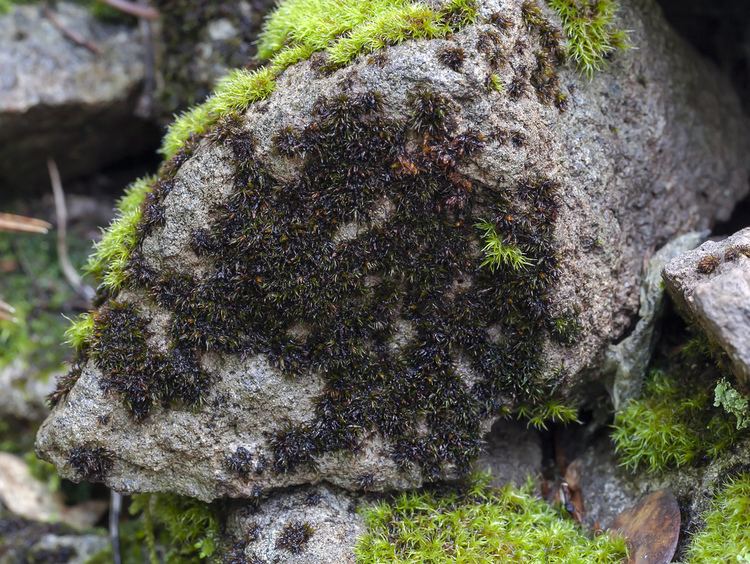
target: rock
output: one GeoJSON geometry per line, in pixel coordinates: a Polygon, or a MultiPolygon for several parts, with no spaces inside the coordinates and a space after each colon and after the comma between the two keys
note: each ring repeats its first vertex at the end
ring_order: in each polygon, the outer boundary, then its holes
{"type": "Polygon", "coordinates": [[[357,498],[350,493],[323,486],[297,488],[293,491],[276,493],[257,508],[245,505],[230,511],[227,523],[227,547],[230,557],[225,560],[231,562],[298,563],[332,564],[355,563],[354,546],[365,530],[363,520],[356,512],[357,498]]]}
{"type": "Polygon", "coordinates": [[[35,521],[55,522],[60,521],[77,528],[89,528],[94,526],[106,511],[107,507],[106,502],[93,500],[76,506],[66,506],[61,495],[51,492],[46,484],[33,477],[25,461],[18,457],[8,453],[0,452],[0,502],[16,516],[35,521]]]}
{"type": "Polygon", "coordinates": [[[46,417],[49,411],[47,404],[47,396],[54,391],[57,374],[50,374],[45,378],[29,365],[27,359],[18,358],[7,365],[0,367],[0,388],[3,392],[0,396],[0,414],[5,419],[11,419],[34,422],[40,422],[46,417]]]}
{"type": "Polygon", "coordinates": [[[217,80],[226,75],[230,69],[252,66],[256,51],[256,42],[264,16],[274,4],[274,0],[262,0],[195,2],[188,0],[156,0],[153,5],[160,10],[162,16],[157,34],[159,49],[157,67],[160,79],[156,95],[159,114],[167,117],[195,103],[201,102],[211,92],[217,80]]]}
{"type": "Polygon", "coordinates": [[[0,17],[0,160],[0,185],[3,197],[50,190],[45,161],[49,157],[55,158],[65,179],[99,170],[114,162],[153,150],[155,129],[144,120],[136,118],[134,114],[144,76],[143,50],[137,27],[104,23],[95,19],[85,7],[71,2],[56,2],[55,7],[56,18],[69,30],[97,45],[102,53],[98,55],[66,38],[44,14],[41,5],[17,6],[8,14],[0,17]]]}
{"type": "Polygon", "coordinates": [[[664,270],[664,278],[668,292],[685,318],[695,322],[708,337],[725,351],[730,358],[732,370],[740,383],[745,387],[750,386],[750,228],[746,228],[720,242],[708,241],[695,250],[681,255],[668,263],[664,270]]]}
{"type": "Polygon", "coordinates": [[[121,491],[171,491],[204,499],[251,496],[263,489],[325,481],[350,490],[408,488],[466,473],[480,451],[481,439],[501,413],[573,400],[578,389],[600,385],[598,369],[607,347],[623,337],[638,309],[645,256],[678,234],[705,228],[728,213],[748,189],[747,124],[729,84],[674,35],[651,0],[625,3],[618,25],[629,30],[636,48],[616,55],[609,69],[585,81],[575,69],[549,68],[554,24],[523,21],[521,0],[489,0],[480,3],[480,20],[443,39],[410,41],[330,70],[323,55],[291,67],[279,76],[272,94],[190,142],[164,168],[147,201],[122,287],[102,294],[88,348],[60,391],[73,387],[39,431],[37,449],[69,479],[98,479],[121,491]]]}
{"type": "Polygon", "coordinates": [[[692,249],[708,237],[708,232],[690,233],[680,236],[657,251],[649,260],[641,286],[640,295],[639,319],[632,333],[616,344],[610,345],[607,351],[603,372],[612,374],[612,382],[608,386],[615,411],[619,410],[631,399],[637,397],[640,393],[658,336],[659,323],[663,312],[665,291],[662,281],[662,272],[666,263],[681,253],[692,249]]]}
{"type": "Polygon", "coordinates": [[[11,516],[0,509],[0,564],[16,564],[21,563],[52,562],[62,564],[83,564],[95,555],[103,551],[110,544],[107,536],[92,534],[78,534],[67,526],[60,524],[47,524],[30,521],[11,516]]]}
{"type": "Polygon", "coordinates": [[[534,478],[540,475],[542,470],[542,448],[541,437],[537,431],[523,423],[501,420],[494,424],[492,429],[485,438],[486,442],[485,449],[475,465],[475,470],[482,472],[488,472],[492,475],[491,486],[498,487],[511,483],[518,487],[522,486],[528,478],[534,478]]]}

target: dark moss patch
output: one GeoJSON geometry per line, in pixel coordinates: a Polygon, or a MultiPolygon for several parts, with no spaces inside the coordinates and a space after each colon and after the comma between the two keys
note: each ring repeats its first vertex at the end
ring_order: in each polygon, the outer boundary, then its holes
{"type": "Polygon", "coordinates": [[[254,467],[252,454],[244,447],[238,447],[226,460],[226,466],[231,472],[243,478],[247,478],[249,474],[253,471],[254,467]]]}
{"type": "Polygon", "coordinates": [[[291,521],[286,524],[277,538],[275,544],[276,550],[283,550],[293,554],[301,554],[305,549],[307,544],[314,533],[312,526],[305,522],[297,521],[291,521]]]}
{"type": "Polygon", "coordinates": [[[148,321],[141,316],[133,306],[110,300],[97,314],[95,321],[94,337],[90,352],[91,358],[102,373],[100,384],[105,391],[120,394],[136,421],[145,418],[155,404],[170,405],[176,401],[186,405],[196,405],[201,401],[209,384],[209,378],[199,366],[195,352],[178,344],[166,354],[155,352],[148,342],[150,336],[148,321]]]}
{"type": "Polygon", "coordinates": [[[440,62],[452,70],[457,72],[460,71],[465,60],[465,53],[462,48],[455,46],[450,46],[439,51],[438,56],[440,62]]]}
{"type": "Polygon", "coordinates": [[[696,267],[696,271],[701,274],[709,274],[713,273],[720,264],[720,260],[717,256],[713,255],[706,255],[699,260],[696,267]]]}
{"type": "Polygon", "coordinates": [[[92,447],[80,446],[72,449],[68,456],[68,462],[76,471],[81,478],[90,481],[95,481],[99,482],[103,481],[111,469],[113,464],[111,453],[102,447],[92,447]]]}
{"type": "Polygon", "coordinates": [[[731,262],[736,260],[743,256],[750,258],[750,245],[736,245],[731,247],[725,251],[724,259],[731,262]]]}
{"type": "MultiPolygon", "coordinates": [[[[300,177],[288,185],[271,177],[254,155],[254,141],[231,119],[223,121],[208,138],[230,148],[236,165],[233,195],[213,210],[213,226],[193,234],[193,247],[214,266],[204,281],[170,271],[153,272],[135,249],[127,273],[128,285],[145,289],[158,304],[172,312],[169,356],[149,350],[147,322],[131,309],[111,301],[97,317],[94,356],[104,375],[102,385],[121,394],[137,418],[145,417],[153,403],[197,402],[209,384],[194,360],[204,351],[263,354],[290,377],[301,378],[313,369],[323,375],[327,386],[317,402],[314,422],[269,436],[275,472],[288,472],[326,452],[357,449],[365,430],[377,431],[391,442],[393,459],[403,464],[417,463],[430,475],[438,475],[446,462],[465,470],[480,448],[479,422],[506,404],[534,403],[548,392],[538,351],[547,329],[556,327],[548,310],[548,292],[557,277],[551,230],[557,215],[557,184],[550,179],[531,177],[510,188],[479,185],[457,172],[457,166],[481,150],[486,140],[472,131],[456,132],[456,108],[442,95],[424,90],[412,95],[410,119],[399,122],[383,116],[381,97],[374,93],[319,101],[313,124],[304,130],[283,130],[274,138],[278,153],[304,163],[300,177]],[[530,260],[523,269],[483,270],[476,224],[478,216],[490,220],[504,240],[530,260]],[[416,337],[397,353],[392,350],[399,318],[414,328],[416,337]],[[458,356],[463,356],[479,378],[468,389],[455,369],[458,356]],[[367,228],[366,234],[351,240],[336,240],[342,227],[353,221],[367,228]],[[301,322],[311,330],[305,338],[288,330],[301,322]],[[472,279],[470,287],[456,289],[455,280],[472,279]]],[[[146,205],[159,206],[158,195],[146,205]]],[[[251,468],[237,461],[243,474],[251,468]]]]}

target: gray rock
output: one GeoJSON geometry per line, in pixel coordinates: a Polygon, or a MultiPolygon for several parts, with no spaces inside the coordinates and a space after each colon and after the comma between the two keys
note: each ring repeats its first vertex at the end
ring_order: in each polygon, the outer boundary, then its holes
{"type": "Polygon", "coordinates": [[[234,560],[263,563],[306,564],[351,564],[355,563],[354,550],[357,540],[365,531],[363,520],[356,511],[358,499],[350,493],[323,486],[316,486],[275,493],[272,498],[263,502],[257,509],[249,506],[238,507],[230,511],[227,522],[226,545],[234,560]]]}
{"type": "MultiPolygon", "coordinates": [[[[143,398],[148,416],[137,423],[120,395],[102,391],[113,378],[101,372],[103,356],[88,361],[75,387],[40,429],[36,448],[68,478],[83,478],[69,462],[74,448],[106,449],[111,463],[104,482],[121,491],[172,491],[204,499],[251,496],[254,490],[325,481],[351,490],[405,488],[463,473],[500,410],[520,408],[528,395],[545,401],[553,389],[563,399],[597,381],[605,348],[622,337],[638,309],[645,256],[678,234],[703,229],[727,215],[748,189],[747,124],[731,86],[667,27],[652,0],[624,2],[620,23],[638,48],[616,56],[609,69],[586,81],[574,70],[562,69],[559,77],[569,101],[565,113],[544,102],[522,72],[536,68],[539,39],[521,20],[521,0],[488,0],[480,4],[483,17],[499,11],[512,19],[513,27],[503,33],[483,19],[444,40],[407,42],[327,74],[313,61],[291,67],[279,79],[275,93],[221,130],[237,143],[219,134],[199,141],[157,198],[161,222],[141,240],[132,265],[143,276],[115,296],[131,318],[145,320],[148,351],[167,358],[180,348],[172,335],[197,326],[196,312],[179,309],[186,301],[206,299],[222,322],[196,329],[200,344],[189,350],[196,362],[186,373],[202,373],[212,383],[192,409],[143,398]],[[386,266],[372,274],[360,263],[332,276],[321,271],[373,236],[381,250],[411,234],[397,225],[405,207],[434,185],[441,186],[425,214],[438,213],[430,229],[462,228],[466,267],[450,269],[437,301],[405,311],[395,289],[384,302],[374,297],[394,275],[386,266]],[[363,168],[383,192],[317,233],[314,228],[330,209],[309,210],[337,190],[314,177],[298,182],[336,146],[328,167],[347,165],[347,157],[360,146],[359,159],[380,155],[378,147],[362,148],[371,129],[359,122],[344,134],[329,128],[351,126],[335,120],[357,101],[396,129],[400,144],[363,168]],[[480,267],[482,242],[471,224],[487,216],[517,236],[527,221],[536,226],[518,240],[532,250],[537,270],[499,271],[491,277],[480,267]],[[263,244],[236,255],[227,247],[195,253],[194,236],[242,213],[263,244]],[[420,135],[408,121],[427,91],[438,96],[451,124],[447,134],[420,135]],[[380,303],[391,308],[361,334],[339,337],[349,324],[324,325],[343,311],[369,312],[380,303]],[[324,371],[293,352],[317,341],[316,355],[345,348],[352,355],[323,361],[324,371]],[[479,326],[442,325],[422,314],[448,307],[457,320],[476,314],[479,326]],[[228,203],[238,184],[248,186],[247,174],[267,173],[253,178],[251,202],[228,203]],[[240,447],[250,455],[246,476],[237,476],[227,463],[240,447]],[[445,48],[462,49],[465,59],[458,72],[440,62],[445,48]],[[238,264],[254,273],[243,286],[227,282],[238,264]],[[513,96],[486,88],[493,72],[512,89],[513,96]],[[260,259],[291,237],[298,255],[281,249],[268,264],[260,259]],[[253,312],[277,298],[287,305],[255,319],[253,312]],[[494,363],[490,369],[474,356],[479,343],[494,363]],[[380,363],[351,369],[350,361],[377,356],[380,363]],[[509,64],[485,53],[494,40],[509,64]],[[423,364],[440,358],[445,356],[439,377],[423,364]],[[445,341],[461,336],[460,329],[473,335],[445,349],[445,341]],[[391,374],[407,358],[422,364],[391,374]],[[493,308],[484,311],[482,304],[501,289],[493,308]],[[492,322],[483,311],[510,313],[492,322]],[[260,288],[242,309],[242,294],[260,288]],[[186,281],[188,292],[180,296],[175,280],[186,281]],[[289,353],[269,352],[279,340],[289,353]],[[404,179],[427,174],[426,185],[404,179]],[[409,397],[414,382],[427,391],[409,397]],[[287,294],[273,288],[285,281],[287,294]],[[302,138],[304,154],[293,147],[302,138]],[[292,205],[283,196],[303,198],[292,205]],[[408,429],[400,435],[391,425],[408,429]]],[[[444,230],[427,248],[417,240],[410,247],[420,255],[441,251],[450,234],[444,230]]],[[[360,177],[362,167],[333,171],[339,182],[360,177]]],[[[421,283],[403,274],[395,288],[421,283]]],[[[446,268],[430,262],[431,281],[446,268]]],[[[165,371],[185,360],[182,356],[162,365],[165,371]]],[[[124,343],[125,331],[104,349],[124,343]]],[[[241,246],[254,238],[241,236],[234,241],[241,246]]],[[[191,330],[180,335],[188,341],[197,337],[191,330]]],[[[114,311],[113,300],[100,311],[114,311]]]]}
{"type": "Polygon", "coordinates": [[[739,382],[746,387],[750,385],[750,228],[746,228],[720,242],[708,241],[694,251],[683,254],[671,261],[664,269],[664,279],[670,295],[684,316],[698,325],[705,333],[709,339],[721,347],[730,358],[732,369],[739,382]]]}
{"type": "Polygon", "coordinates": [[[23,358],[19,358],[0,368],[0,388],[2,392],[0,396],[0,418],[35,422],[39,422],[45,418],[49,411],[46,398],[55,388],[56,374],[50,374],[43,377],[23,358]]]}
{"type": "Polygon", "coordinates": [[[486,444],[484,451],[475,464],[475,470],[490,473],[492,477],[490,485],[494,487],[501,487],[509,483],[521,487],[528,478],[535,478],[542,474],[542,446],[540,434],[534,429],[521,422],[505,421],[497,421],[485,438],[486,444]]]}
{"type": "Polygon", "coordinates": [[[608,387],[615,411],[620,410],[627,402],[640,394],[646,373],[659,333],[659,323],[663,312],[665,290],[662,280],[662,271],[667,263],[681,253],[693,249],[708,236],[708,231],[701,233],[690,233],[680,236],[657,251],[649,260],[641,286],[640,297],[639,319],[632,333],[616,344],[609,346],[602,371],[612,374],[612,380],[608,387]]]}
{"type": "Polygon", "coordinates": [[[133,116],[144,75],[143,51],[137,27],[102,23],[95,19],[85,7],[69,2],[57,2],[54,9],[57,19],[70,31],[97,45],[102,53],[98,55],[66,38],[45,16],[41,5],[17,6],[8,14],[0,17],[0,190],[3,196],[50,190],[45,161],[49,157],[55,157],[64,177],[69,178],[98,170],[114,162],[153,148],[154,131],[152,126],[133,116]]]}
{"type": "Polygon", "coordinates": [[[162,14],[156,34],[158,38],[157,64],[156,69],[159,76],[156,94],[157,109],[160,115],[167,118],[190,105],[200,102],[213,90],[215,83],[231,69],[253,65],[256,52],[256,41],[265,15],[275,3],[274,0],[223,0],[208,2],[196,2],[181,0],[156,0],[153,4],[162,14]]]}

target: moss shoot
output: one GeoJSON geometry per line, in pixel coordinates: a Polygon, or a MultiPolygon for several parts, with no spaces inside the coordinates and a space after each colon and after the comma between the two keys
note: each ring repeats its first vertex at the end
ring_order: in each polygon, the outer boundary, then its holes
{"type": "Polygon", "coordinates": [[[609,58],[617,51],[627,49],[630,45],[627,32],[616,27],[615,19],[620,4],[616,0],[547,0],[547,4],[559,14],[567,41],[566,56],[580,69],[583,74],[590,78],[604,67],[609,58]]]}
{"type": "Polygon", "coordinates": [[[687,561],[696,564],[718,562],[729,562],[730,556],[734,557],[734,562],[750,562],[750,474],[742,474],[730,480],[714,499],[712,507],[703,517],[705,526],[703,530],[694,535],[688,549],[687,561]]]}
{"type": "Polygon", "coordinates": [[[574,522],[533,494],[534,485],[530,482],[518,490],[510,485],[500,489],[490,489],[482,479],[476,479],[466,491],[439,494],[427,492],[402,494],[391,503],[382,503],[364,508],[363,515],[368,529],[356,546],[357,561],[363,564],[421,562],[447,563],[452,562],[479,562],[620,563],[626,561],[627,549],[624,539],[606,534],[591,538],[574,522]]]}
{"type": "MultiPolygon", "coordinates": [[[[715,396],[719,370],[713,358],[705,354],[705,348],[694,340],[684,345],[679,353],[666,360],[665,369],[654,369],[648,377],[642,398],[632,401],[615,416],[612,438],[623,465],[633,470],[644,468],[654,473],[699,462],[703,457],[714,458],[740,440],[744,431],[739,420],[728,416],[715,396]]],[[[728,395],[719,391],[720,399],[729,401],[728,395]]]]}

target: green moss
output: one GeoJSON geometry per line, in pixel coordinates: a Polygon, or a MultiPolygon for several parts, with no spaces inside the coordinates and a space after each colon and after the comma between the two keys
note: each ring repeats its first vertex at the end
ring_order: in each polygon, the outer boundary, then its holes
{"type": "Polygon", "coordinates": [[[528,421],[528,424],[538,429],[546,429],[549,423],[567,424],[572,423],[581,423],[578,419],[578,413],[576,408],[566,405],[556,400],[549,400],[538,405],[532,406],[521,406],[516,413],[519,419],[528,421]]]}
{"type": "Polygon", "coordinates": [[[190,498],[167,494],[138,494],[133,497],[129,513],[134,516],[141,516],[143,525],[142,534],[147,546],[151,564],[158,564],[165,562],[171,564],[185,564],[212,557],[216,551],[220,532],[220,521],[215,510],[212,506],[190,498]]]}
{"type": "Polygon", "coordinates": [[[186,112],[176,119],[165,137],[161,150],[166,158],[172,158],[191,136],[204,134],[209,128],[231,112],[243,112],[254,102],[267,98],[275,88],[275,80],[287,67],[309,58],[315,52],[324,52],[329,65],[333,67],[348,64],[361,54],[369,53],[411,39],[432,39],[442,37],[474,21],[477,16],[475,0],[452,0],[441,10],[437,10],[424,3],[407,0],[288,0],[279,5],[267,20],[259,42],[259,57],[269,60],[267,66],[256,71],[236,70],[220,83],[214,93],[205,103],[186,112]]]}
{"type": "Polygon", "coordinates": [[[88,312],[79,315],[71,324],[65,332],[65,342],[77,351],[81,351],[86,348],[93,334],[94,328],[94,318],[92,312],[88,312]]]}
{"type": "Polygon", "coordinates": [[[102,239],[95,244],[95,249],[86,266],[86,272],[97,278],[105,288],[111,291],[117,291],[122,285],[124,278],[124,270],[133,249],[137,242],[137,227],[142,218],[142,205],[154,182],[154,178],[146,177],[136,181],[126,189],[125,194],[119,202],[116,209],[117,215],[115,219],[103,234],[102,239]]]}
{"type": "Polygon", "coordinates": [[[499,75],[495,73],[490,75],[489,84],[490,88],[496,91],[501,93],[505,93],[505,86],[501,79],[499,75]]]}
{"type": "Polygon", "coordinates": [[[703,517],[705,521],[705,528],[693,536],[687,552],[687,562],[695,564],[733,562],[750,562],[750,474],[742,474],[730,480],[714,500],[712,507],[703,517]]]}
{"type": "Polygon", "coordinates": [[[467,490],[456,493],[404,493],[392,502],[366,507],[362,512],[368,530],[358,542],[355,550],[358,563],[405,562],[477,562],[618,563],[626,561],[627,551],[624,540],[607,534],[591,538],[579,526],[543,501],[533,495],[534,484],[530,482],[520,489],[509,486],[499,489],[489,489],[482,480],[476,480],[467,490]]]}
{"type": "Polygon", "coordinates": [[[669,373],[658,370],[652,371],[646,384],[643,398],[632,401],[622,410],[616,414],[612,436],[616,449],[624,465],[634,470],[642,466],[651,471],[661,471],[671,467],[679,467],[690,464],[705,456],[714,457],[724,451],[739,438],[738,432],[722,411],[712,406],[711,383],[690,373],[683,363],[672,368],[669,373]]]}
{"type": "Polygon", "coordinates": [[[486,220],[482,220],[474,226],[482,232],[482,236],[485,243],[483,250],[485,257],[481,264],[482,267],[487,267],[493,272],[499,268],[506,267],[516,270],[530,266],[531,262],[524,254],[522,250],[516,246],[506,244],[496,230],[495,226],[486,220]]]}
{"type": "MultiPolygon", "coordinates": [[[[190,564],[204,560],[217,563],[216,553],[220,537],[221,525],[219,510],[216,506],[203,503],[194,499],[168,494],[156,494],[139,494],[132,496],[128,511],[129,519],[124,519],[120,524],[120,553],[123,564],[190,564]]],[[[88,560],[85,564],[110,564],[112,560],[111,548],[108,548],[88,560]]]]}
{"type": "Polygon", "coordinates": [[[617,0],[547,0],[547,4],[559,14],[567,41],[566,52],[569,59],[589,78],[604,67],[608,59],[615,51],[625,49],[629,46],[628,33],[616,27],[615,19],[619,6],[617,0]]]}

